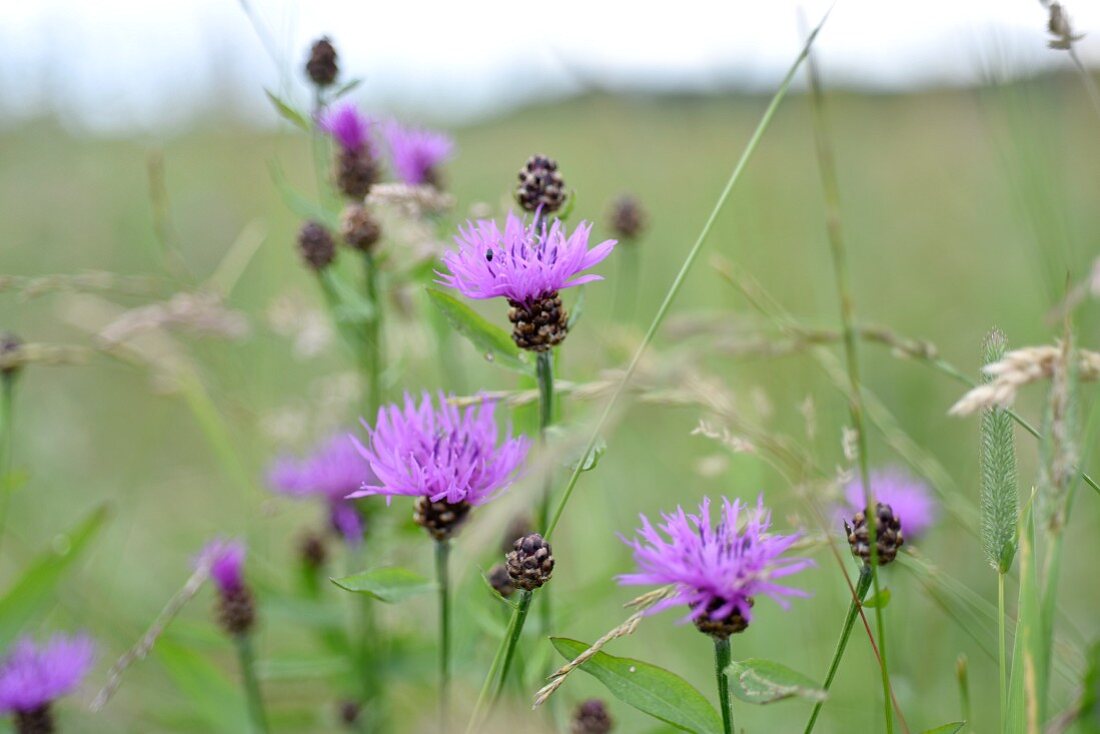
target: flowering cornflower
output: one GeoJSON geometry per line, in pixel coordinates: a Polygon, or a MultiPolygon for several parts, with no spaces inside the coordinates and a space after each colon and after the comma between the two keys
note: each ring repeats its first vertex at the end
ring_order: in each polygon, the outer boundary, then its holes
{"type": "Polygon", "coordinates": [[[33,729],[32,725],[52,725],[48,707],[54,700],[75,690],[80,684],[93,664],[96,647],[89,637],[82,635],[56,635],[43,645],[36,645],[30,638],[23,638],[14,643],[0,667],[0,712],[16,714],[17,731],[52,731],[52,729],[33,729]]]}
{"type": "Polygon", "coordinates": [[[358,152],[371,147],[370,131],[373,125],[373,120],[359,111],[353,103],[348,102],[328,108],[321,113],[317,121],[319,127],[322,131],[331,136],[334,140],[343,150],[351,152],[358,152]]]}
{"type": "Polygon", "coordinates": [[[407,185],[436,184],[437,167],[452,155],[454,148],[453,140],[447,135],[436,131],[406,127],[395,121],[390,121],[383,126],[383,132],[389,149],[391,166],[398,179],[407,185]]]}
{"type": "Polygon", "coordinates": [[[662,513],[663,523],[656,528],[645,515],[641,516],[642,525],[635,540],[622,539],[633,548],[639,572],[618,576],[619,583],[625,585],[674,585],[674,594],[650,607],[650,614],[684,603],[691,609],[688,618],[707,633],[716,634],[710,629],[704,629],[708,622],[726,626],[725,636],[743,630],[750,620],[754,597],[768,595],[784,608],[789,607],[785,597],[807,597],[806,592],[774,583],[776,579],[790,575],[815,565],[811,559],[781,557],[801,535],[769,535],[770,515],[760,498],[756,508],[749,508],[737,498],[732,502],[724,498],[717,525],[711,525],[710,499],[704,498],[697,514],[688,514],[680,506],[675,513],[662,513]]]}
{"type": "Polygon", "coordinates": [[[364,528],[361,517],[353,504],[345,498],[371,477],[369,464],[360,454],[347,432],[339,432],[330,436],[317,445],[312,452],[302,457],[283,456],[273,462],[268,473],[269,484],[276,492],[295,498],[318,498],[328,503],[330,526],[342,535],[349,544],[355,545],[361,542],[364,528]]]}
{"type": "Polygon", "coordinates": [[[439,283],[456,289],[468,298],[485,299],[503,296],[513,302],[529,305],[563,289],[603,279],[595,274],[577,275],[606,259],[617,243],[613,240],[605,240],[589,250],[588,243],[592,225],[582,221],[569,236],[560,221],[527,224],[513,213],[508,214],[503,232],[494,220],[468,222],[455,238],[458,250],[449,250],[442,256],[449,273],[437,273],[439,283]]]}
{"type": "MultiPolygon", "coordinates": [[[[936,503],[927,484],[896,467],[889,467],[871,472],[869,479],[876,503],[890,506],[894,517],[899,521],[906,540],[914,540],[928,530],[936,520],[936,503]]],[[[845,489],[845,503],[841,513],[845,520],[850,520],[856,513],[865,509],[866,502],[862,481],[857,477],[848,483],[845,489]]]]}
{"type": "Polygon", "coordinates": [[[358,445],[360,453],[370,464],[375,479],[366,481],[359,490],[348,494],[349,498],[373,495],[423,497],[432,502],[444,501],[453,505],[464,503],[474,506],[482,505],[507,488],[517,475],[529,449],[530,441],[523,436],[513,437],[509,428],[502,443],[497,445],[498,431],[495,419],[495,404],[489,401],[461,409],[449,403],[447,396],[439,392],[437,406],[425,391],[418,406],[411,394],[405,393],[403,407],[393,404],[380,408],[373,428],[364,423],[369,433],[369,445],[358,445]]]}

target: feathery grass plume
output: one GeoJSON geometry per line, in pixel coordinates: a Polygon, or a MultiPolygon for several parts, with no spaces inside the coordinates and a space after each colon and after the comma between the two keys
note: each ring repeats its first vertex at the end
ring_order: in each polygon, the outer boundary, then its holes
{"type": "Polygon", "coordinates": [[[1039,505],[1041,516],[1051,531],[1057,533],[1065,524],[1070,483],[1076,474],[1075,466],[1077,458],[1076,435],[1077,414],[1075,396],[1076,383],[1079,376],[1075,348],[1068,332],[1060,343],[1058,353],[1051,365],[1051,383],[1044,420],[1045,428],[1043,432],[1045,439],[1041,445],[1042,459],[1040,466],[1039,489],[1039,505]]]}
{"type": "MultiPolygon", "coordinates": [[[[949,415],[964,416],[992,406],[1007,408],[1013,403],[1020,388],[1037,381],[1055,376],[1056,364],[1061,358],[1065,346],[1061,343],[1048,345],[1023,348],[1006,353],[1002,359],[983,368],[983,373],[991,377],[990,381],[969,391],[949,409],[949,415]]],[[[1074,366],[1077,380],[1092,381],[1100,380],[1100,353],[1076,348],[1074,366]]]]}
{"type": "MultiPolygon", "coordinates": [[[[987,560],[994,569],[1003,575],[1011,567],[1016,549],[1016,531],[1018,507],[1017,462],[1015,451],[1013,421],[1006,411],[996,406],[982,408],[980,427],[980,457],[981,475],[980,502],[982,521],[982,546],[987,560]]],[[[984,361],[986,365],[1000,362],[1005,355],[1006,339],[1003,332],[995,328],[988,334],[984,344],[984,361]]]]}

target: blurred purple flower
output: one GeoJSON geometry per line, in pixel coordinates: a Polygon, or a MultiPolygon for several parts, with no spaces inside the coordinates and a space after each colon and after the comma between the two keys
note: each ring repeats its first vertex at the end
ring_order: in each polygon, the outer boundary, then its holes
{"type": "Polygon", "coordinates": [[[380,408],[375,426],[371,428],[364,422],[370,436],[369,447],[359,445],[360,453],[370,462],[377,484],[367,482],[349,498],[373,495],[426,497],[433,502],[444,500],[452,505],[463,501],[475,506],[483,504],[508,487],[517,475],[529,449],[529,440],[522,436],[513,438],[509,429],[502,444],[497,445],[498,429],[494,418],[495,406],[492,401],[470,406],[461,411],[440,392],[437,408],[428,394],[423,393],[419,407],[407,392],[403,409],[394,404],[380,408]]]}
{"type": "MultiPolygon", "coordinates": [[[[890,467],[870,472],[870,480],[876,502],[888,505],[901,523],[902,531],[906,540],[914,540],[928,530],[935,521],[937,507],[928,485],[897,467],[890,467]]],[[[863,484],[858,476],[845,487],[845,505],[842,512],[843,519],[850,522],[854,514],[866,508],[863,484]]]]}
{"type": "Polygon", "coordinates": [[[406,127],[395,121],[389,121],[383,128],[390,154],[393,171],[401,181],[409,185],[418,185],[433,182],[435,171],[440,164],[450,157],[454,149],[454,142],[448,135],[436,131],[406,127]]]}
{"type": "Polygon", "coordinates": [[[285,456],[274,460],[268,473],[269,485],[278,493],[297,498],[320,498],[328,502],[331,527],[341,533],[349,544],[356,545],[361,542],[364,530],[362,519],[352,503],[344,499],[372,478],[369,463],[361,456],[349,433],[340,432],[332,435],[317,445],[311,453],[302,457],[285,456]]]}
{"type": "Polygon", "coordinates": [[[56,635],[39,647],[30,638],[22,638],[15,643],[0,667],[0,712],[29,712],[46,705],[77,688],[93,664],[96,646],[89,637],[82,635],[56,635]]]}
{"type": "Polygon", "coordinates": [[[675,595],[656,603],[648,612],[655,613],[676,605],[685,604],[692,610],[686,619],[696,620],[707,614],[714,620],[724,619],[736,611],[746,622],[751,618],[752,599],[761,594],[771,597],[784,608],[789,607],[785,597],[806,597],[806,592],[774,583],[775,579],[790,575],[816,565],[810,559],[780,557],[799,539],[800,535],[769,535],[770,515],[759,498],[756,509],[747,508],[738,498],[731,502],[724,498],[718,526],[711,525],[709,498],[703,498],[698,515],[688,514],[679,506],[674,514],[662,513],[664,523],[656,529],[645,515],[641,516],[642,526],[638,531],[639,538],[632,541],[622,538],[632,549],[640,572],[618,576],[619,583],[625,585],[675,585],[675,595]]]}
{"type": "Polygon", "coordinates": [[[222,595],[232,595],[243,587],[243,570],[246,553],[245,543],[239,540],[227,540],[220,538],[216,538],[207,543],[199,555],[195,565],[209,564],[210,574],[222,595]]]}
{"type": "Polygon", "coordinates": [[[579,273],[596,265],[608,256],[616,244],[616,240],[606,240],[589,250],[588,243],[592,225],[582,221],[570,236],[558,219],[549,225],[527,224],[510,212],[503,233],[494,220],[479,220],[460,229],[455,239],[458,249],[445,252],[442,259],[450,274],[437,273],[439,283],[456,289],[469,298],[485,299],[501,296],[528,305],[561,289],[603,279],[600,275],[590,274],[577,277],[579,273]]]}
{"type": "Polygon", "coordinates": [[[356,152],[371,145],[370,133],[373,125],[373,120],[359,111],[357,107],[351,102],[347,102],[325,109],[320,115],[317,121],[319,128],[334,139],[344,150],[356,152]]]}

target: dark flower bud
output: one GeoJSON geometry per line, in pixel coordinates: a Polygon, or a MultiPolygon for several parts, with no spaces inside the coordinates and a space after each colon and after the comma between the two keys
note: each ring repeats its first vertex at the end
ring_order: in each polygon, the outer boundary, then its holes
{"type": "MultiPolygon", "coordinates": [[[[895,516],[890,505],[877,502],[876,529],[877,563],[881,566],[893,561],[904,542],[900,518],[895,516]]],[[[866,509],[855,514],[851,526],[845,521],[845,528],[853,554],[860,558],[868,565],[871,561],[870,531],[867,521],[866,509]]]]}
{"type": "Polygon", "coordinates": [[[543,155],[533,155],[518,174],[519,183],[515,193],[516,200],[525,211],[534,212],[541,208],[542,214],[548,214],[559,210],[566,199],[565,185],[555,160],[543,155]]]}
{"type": "Polygon", "coordinates": [[[515,591],[508,569],[504,564],[497,564],[491,568],[487,575],[487,579],[492,588],[504,598],[510,597],[515,591]]]}
{"type": "Polygon", "coordinates": [[[362,708],[360,704],[353,700],[345,700],[338,703],[338,713],[340,721],[346,728],[351,729],[355,728],[360,717],[362,708]]]}
{"type": "Polygon", "coordinates": [[[305,66],[307,75],[314,84],[320,87],[328,86],[334,83],[338,74],[338,55],[330,39],[326,36],[317,40],[311,48],[310,54],[305,66]]]}
{"type": "Polygon", "coordinates": [[[14,714],[14,729],[17,734],[53,734],[56,730],[54,720],[48,703],[29,710],[16,710],[14,714]]]}
{"type": "MultiPolygon", "coordinates": [[[[727,639],[732,635],[740,633],[747,629],[749,622],[736,607],[723,617],[713,619],[712,614],[726,604],[722,599],[715,599],[708,604],[706,612],[693,620],[698,630],[716,639],[722,640],[727,639]]],[[[750,608],[754,605],[754,600],[748,597],[747,602],[750,608]]]]}
{"type": "Polygon", "coordinates": [[[346,244],[353,248],[364,252],[369,251],[381,236],[381,226],[371,215],[367,208],[360,204],[351,204],[343,210],[341,233],[346,244]]]}
{"type": "Polygon", "coordinates": [[[312,570],[320,569],[327,561],[327,549],[324,537],[314,532],[308,532],[301,537],[298,547],[298,554],[302,565],[306,568],[312,570]]]}
{"type": "Polygon", "coordinates": [[[610,223],[612,229],[620,239],[629,241],[638,238],[645,226],[647,217],[638,200],[629,194],[624,194],[613,202],[611,210],[610,223]]]}
{"type": "Polygon", "coordinates": [[[332,237],[328,230],[320,223],[313,221],[307,221],[302,226],[298,235],[298,248],[305,263],[310,269],[319,272],[329,266],[336,257],[336,248],[332,237]]]}
{"type": "Polygon", "coordinates": [[[18,336],[13,333],[8,332],[0,335],[0,359],[5,360],[0,367],[0,374],[7,378],[17,375],[21,368],[18,358],[23,342],[18,336]],[[11,363],[6,362],[11,359],[11,363]]]}
{"type": "Polygon", "coordinates": [[[340,147],[336,154],[334,173],[337,187],[346,197],[356,200],[362,200],[369,192],[371,188],[380,178],[380,166],[369,145],[365,145],[357,148],[350,148],[340,147]]]}
{"type": "Polygon", "coordinates": [[[253,628],[256,620],[256,607],[254,598],[249,588],[243,584],[235,588],[222,590],[218,597],[217,612],[218,622],[226,633],[235,637],[249,634],[253,628]]]}
{"type": "Polygon", "coordinates": [[[514,587],[527,591],[538,589],[550,580],[555,563],[550,544],[538,533],[533,533],[515,541],[512,550],[506,557],[507,569],[514,587]]]}
{"type": "Polygon", "coordinates": [[[465,501],[453,504],[449,503],[444,500],[433,502],[428,497],[419,497],[416,502],[414,508],[414,521],[428,532],[431,537],[437,541],[447,540],[454,536],[462,525],[468,518],[471,506],[465,501]]]}
{"type": "Polygon", "coordinates": [[[575,710],[570,725],[570,734],[608,734],[614,726],[614,720],[610,715],[605,704],[602,700],[593,698],[582,702],[575,710]]]}
{"type": "Polygon", "coordinates": [[[508,317],[513,325],[512,339],[522,349],[539,352],[547,351],[563,341],[568,332],[568,315],[557,292],[550,292],[528,304],[509,299],[510,309],[508,317]]]}

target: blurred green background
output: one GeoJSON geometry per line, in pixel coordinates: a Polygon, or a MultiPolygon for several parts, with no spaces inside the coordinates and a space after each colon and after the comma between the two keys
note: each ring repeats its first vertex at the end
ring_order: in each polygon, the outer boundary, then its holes
{"type": "MultiPolygon", "coordinates": [[[[305,308],[319,308],[320,294],[292,248],[298,221],[271,180],[270,164],[276,160],[293,187],[314,193],[308,138],[294,131],[260,132],[215,120],[167,139],[76,138],[48,120],[0,134],[0,272],[24,276],[95,271],[162,274],[147,172],[149,156],[162,157],[171,231],[196,276],[207,277],[247,226],[265,236],[228,300],[250,318],[250,335],[231,342],[180,336],[221,416],[253,489],[246,491],[225,472],[183,399],[158,391],[148,372],[98,354],[84,365],[27,368],[17,393],[15,462],[28,478],[14,495],[0,559],[3,583],[98,505],[109,503],[110,521],[56,592],[56,605],[31,629],[84,628],[101,641],[100,663],[82,695],[59,704],[63,730],[77,732],[233,731],[239,725],[232,648],[211,625],[209,591],[184,610],[159,653],[131,669],[107,710],[93,716],[83,710],[110,665],[140,634],[189,573],[191,558],[211,534],[244,534],[251,544],[250,570],[261,587],[264,619],[258,643],[277,731],[336,731],[332,707],[348,675],[322,651],[284,596],[293,585],[296,534],[320,521],[320,509],[271,497],[262,490],[264,465],[281,447],[274,427],[290,425],[290,439],[313,440],[318,425],[352,425],[359,408],[341,380],[353,367],[338,343],[304,358],[268,323],[273,300],[290,295],[305,308]],[[221,674],[222,685],[197,675],[204,661],[221,674]]],[[[859,319],[933,342],[948,361],[976,376],[982,337],[993,324],[1005,329],[1010,345],[1049,343],[1060,330],[1048,313],[1070,282],[1087,277],[1100,229],[1097,119],[1075,77],[1048,77],[1003,87],[879,96],[834,91],[827,96],[859,319]]],[[[587,288],[583,319],[563,347],[560,379],[584,380],[623,365],[700,228],[767,101],[753,96],[619,98],[594,95],[524,110],[454,132],[461,152],[445,171],[459,221],[481,202],[500,212],[520,164],[534,151],[554,155],[577,198],[573,219],[595,219],[602,240],[611,198],[629,190],[648,208],[650,227],[640,243],[622,245],[600,269],[609,280],[587,288]],[[634,318],[615,318],[612,306],[617,274],[628,254],[641,261],[634,318]]],[[[781,530],[811,521],[794,488],[764,462],[691,434],[704,410],[639,403],[621,417],[598,470],[584,475],[554,543],[558,564],[553,583],[561,634],[590,642],[622,620],[634,589],[617,589],[612,577],[632,567],[628,551],[615,534],[633,532],[638,513],[696,505],[703,495],[766,496],[781,530]]],[[[761,320],[709,262],[718,253],[752,275],[804,324],[836,329],[838,314],[807,98],[795,94],[783,104],[674,307],[670,327],[707,323],[752,330],[761,320]]],[[[954,668],[960,653],[969,657],[974,732],[997,729],[995,627],[991,616],[980,645],[901,567],[886,569],[892,679],[912,731],[961,718],[954,668]]],[[[708,336],[696,337],[690,353],[661,333],[651,370],[688,362],[718,378],[754,423],[806,446],[828,472],[844,463],[840,434],[848,419],[843,395],[807,352],[777,359],[738,359],[708,352],[708,336]],[[801,406],[811,395],[817,432],[807,439],[801,406]]],[[[977,499],[977,421],[945,415],[964,387],[923,365],[867,344],[861,350],[866,383],[916,445],[942,466],[951,483],[938,489],[977,499]]],[[[835,560],[818,548],[819,567],[796,580],[814,594],[786,612],[763,600],[748,632],[734,640],[734,658],[766,656],[819,679],[826,668],[848,600],[835,560]]],[[[504,619],[477,574],[494,561],[504,509],[471,526],[458,542],[457,701],[470,705],[504,619]]],[[[400,647],[389,670],[397,731],[431,731],[434,678],[435,600],[419,596],[384,614],[400,647]]],[[[1100,528],[1100,497],[1083,487],[1071,521],[1061,600],[1070,647],[1095,640],[1100,590],[1092,561],[1100,528]]],[[[608,649],[668,667],[714,698],[710,642],[667,611],[608,649]]],[[[876,731],[882,728],[877,673],[865,634],[857,628],[818,732],[876,731]]],[[[90,344],[73,320],[93,317],[91,302],[55,292],[28,298],[11,289],[0,295],[0,325],[35,343],[90,344]]],[[[393,393],[441,386],[424,303],[414,292],[410,317],[390,323],[393,393]]],[[[919,543],[919,553],[991,603],[996,583],[973,532],[941,513],[942,523],[919,543]]],[[[431,573],[427,538],[407,527],[408,502],[395,501],[383,515],[367,565],[393,562],[431,573]]],[[[810,706],[786,701],[765,707],[736,705],[738,723],[748,731],[800,731],[810,706]]],[[[462,360],[466,390],[517,388],[516,376],[486,363],[458,338],[448,347],[447,364],[462,360]]],[[[540,721],[520,697],[495,731],[539,731],[540,721]]],[[[606,693],[594,679],[577,672],[558,694],[563,704],[606,693]]],[[[620,732],[662,731],[655,722],[613,701],[620,732]]],[[[1034,481],[1036,443],[1020,432],[1021,493],[1034,481]]],[[[1082,345],[1097,344],[1096,305],[1084,304],[1076,324],[1082,345]]],[[[904,463],[876,431],[869,446],[872,465],[904,463]]],[[[526,507],[537,486],[529,479],[513,488],[507,509],[526,507]]],[[[566,401],[566,419],[575,427],[590,415],[592,406],[566,401]]],[[[1041,388],[1025,393],[1020,409],[1037,423],[1041,388]]],[[[1070,704],[1074,685],[1056,677],[1056,708],[1070,704]]],[[[111,293],[95,296],[127,308],[152,299],[111,293]]],[[[504,325],[503,303],[485,303],[478,310],[504,325]]],[[[332,588],[334,609],[348,601],[332,588]]]]}

